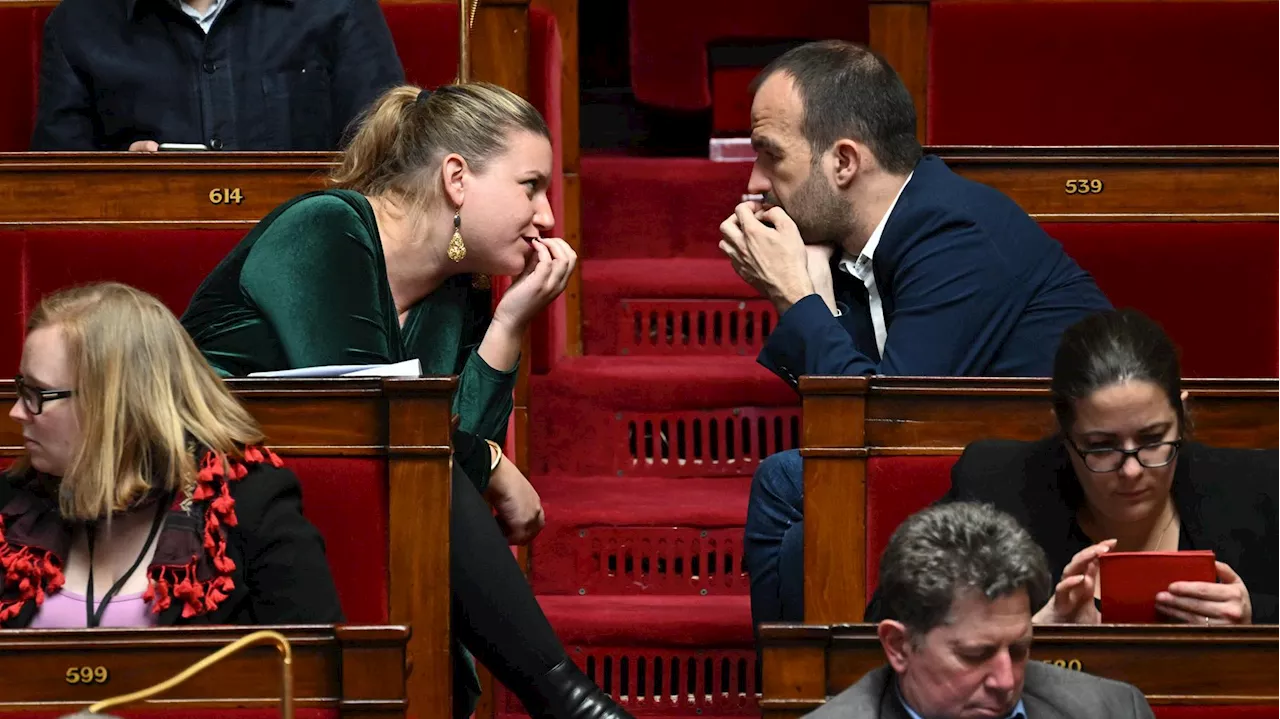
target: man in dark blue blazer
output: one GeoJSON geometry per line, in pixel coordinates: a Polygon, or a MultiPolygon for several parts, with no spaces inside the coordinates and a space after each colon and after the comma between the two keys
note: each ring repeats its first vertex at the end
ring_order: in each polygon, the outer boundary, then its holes
{"type": "MultiPolygon", "coordinates": [[[[774,303],[780,318],[759,357],[760,362],[794,386],[801,375],[1048,376],[1061,332],[1079,319],[1111,307],[1092,279],[1024,211],[999,191],[954,175],[937,156],[922,156],[912,98],[893,69],[880,56],[856,44],[829,40],[797,47],[777,59],[756,79],[752,113],[752,143],[758,154],[747,189],[764,199],[740,203],[721,226],[721,247],[740,276],[774,303]]],[[[755,473],[747,517],[745,559],[752,583],[752,607],[755,621],[802,620],[803,502],[801,460],[794,450],[769,457],[755,473]]]]}

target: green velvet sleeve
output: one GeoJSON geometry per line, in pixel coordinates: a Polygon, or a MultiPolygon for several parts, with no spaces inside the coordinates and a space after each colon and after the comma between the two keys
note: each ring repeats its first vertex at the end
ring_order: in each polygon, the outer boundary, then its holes
{"type": "Polygon", "coordinates": [[[322,195],[302,201],[274,221],[258,240],[245,262],[241,276],[242,289],[271,325],[282,346],[291,367],[343,364],[371,364],[398,361],[401,353],[392,345],[386,313],[394,314],[394,307],[386,308],[386,275],[367,229],[355,211],[340,198],[322,195]]]}
{"type": "Polygon", "coordinates": [[[505,444],[508,420],[513,410],[513,392],[517,376],[519,361],[508,371],[499,371],[490,366],[472,349],[458,378],[459,384],[454,400],[454,413],[460,417],[459,429],[505,444]]]}

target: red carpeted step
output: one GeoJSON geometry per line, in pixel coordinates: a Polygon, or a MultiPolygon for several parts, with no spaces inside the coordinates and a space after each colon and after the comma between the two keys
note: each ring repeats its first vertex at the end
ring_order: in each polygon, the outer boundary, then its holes
{"type": "MultiPolygon", "coordinates": [[[[650,719],[661,717],[759,716],[756,670],[748,597],[720,597],[562,597],[540,597],[540,603],[574,661],[633,715],[650,719]]],[[[507,693],[498,702],[500,714],[519,715],[520,704],[507,693]]]]}
{"type": "Polygon", "coordinates": [[[629,258],[720,257],[718,225],[730,215],[744,192],[752,168],[749,163],[719,163],[693,158],[643,158],[619,156],[595,156],[587,154],[581,158],[583,258],[592,260],[629,258]]]}
{"type": "Polygon", "coordinates": [[[532,459],[532,474],[704,477],[730,475],[750,475],[759,460],[777,451],[797,447],[799,436],[799,402],[789,386],[747,357],[579,357],[562,362],[548,375],[531,377],[530,446],[537,448],[532,459]]]}
{"type": "Polygon", "coordinates": [[[722,647],[751,648],[753,644],[749,597],[745,596],[678,597],[674,596],[541,596],[539,602],[565,646],[688,647],[722,647]]]}
{"type": "Polygon", "coordinates": [[[773,307],[735,274],[726,259],[668,259],[596,260],[583,264],[583,340],[586,355],[727,355],[756,356],[777,320],[773,307]]]}
{"type": "MultiPolygon", "coordinates": [[[[571,657],[593,680],[635,716],[648,718],[671,717],[760,716],[749,602],[748,597],[547,597],[538,600],[571,657]]],[[[500,689],[496,704],[499,715],[512,718],[524,715],[518,701],[510,693],[500,689]]]]}
{"type": "Polygon", "coordinates": [[[742,560],[741,549],[750,477],[736,477],[686,479],[597,477],[535,477],[548,523],[534,543],[532,583],[538,595],[745,595],[749,587],[742,560]]]}

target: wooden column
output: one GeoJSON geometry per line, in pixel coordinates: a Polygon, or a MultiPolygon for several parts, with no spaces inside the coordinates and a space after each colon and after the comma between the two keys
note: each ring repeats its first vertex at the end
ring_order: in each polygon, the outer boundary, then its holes
{"type": "Polygon", "coordinates": [[[529,49],[528,0],[480,0],[471,37],[471,80],[486,81],[502,86],[524,97],[528,97],[528,67],[529,49]]]}
{"type": "MultiPolygon", "coordinates": [[[[558,233],[582,257],[581,221],[580,140],[580,101],[578,0],[534,0],[534,5],[550,12],[555,16],[562,45],[562,88],[561,117],[563,184],[563,217],[557,218],[558,233]]],[[[571,356],[582,356],[582,324],[581,261],[571,277],[564,293],[566,320],[566,355],[571,356]]]]}
{"type": "MultiPolygon", "coordinates": [[[[455,381],[451,379],[383,380],[384,391],[387,397],[389,541],[392,551],[389,558],[390,622],[411,625],[413,632],[408,645],[410,669],[408,697],[411,715],[422,717],[447,713],[452,705],[452,670],[450,618],[450,539],[449,524],[451,496],[450,462],[440,460],[451,456],[451,424],[425,421],[421,419],[440,415],[443,400],[440,385],[447,383],[452,391],[455,381]]],[[[451,398],[451,390],[443,397],[451,398]]]]}
{"type": "Polygon", "coordinates": [[[886,58],[898,73],[914,99],[917,115],[917,137],[923,145],[927,139],[928,35],[929,13],[929,0],[870,0],[870,46],[886,58]]]}
{"type": "Polygon", "coordinates": [[[866,397],[869,386],[868,378],[804,377],[800,382],[804,416],[801,449],[804,465],[804,619],[807,624],[861,622],[865,606],[866,480],[867,453],[864,444],[866,397]]]}

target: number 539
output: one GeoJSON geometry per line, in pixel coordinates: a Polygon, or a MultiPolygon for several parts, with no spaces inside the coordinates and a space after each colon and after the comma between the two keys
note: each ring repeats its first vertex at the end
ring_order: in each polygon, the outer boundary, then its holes
{"type": "Polygon", "coordinates": [[[1104,188],[1103,183],[1101,179],[1074,179],[1065,181],[1065,194],[1097,194],[1102,192],[1104,188]]]}

